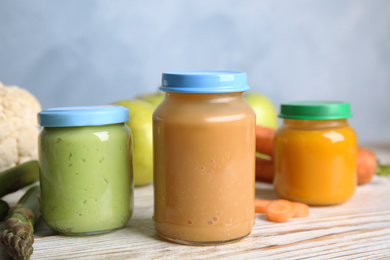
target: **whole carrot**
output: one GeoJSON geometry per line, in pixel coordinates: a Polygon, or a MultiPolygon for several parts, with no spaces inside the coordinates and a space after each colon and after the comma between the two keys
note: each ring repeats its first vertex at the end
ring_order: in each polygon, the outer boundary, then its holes
{"type": "Polygon", "coordinates": [[[362,147],[358,147],[357,152],[357,181],[358,185],[361,185],[367,183],[371,181],[375,173],[378,166],[377,161],[377,159],[375,155],[372,151],[367,148],[362,147]]]}
{"type": "Polygon", "coordinates": [[[261,126],[260,125],[256,125],[256,152],[267,155],[272,157],[274,153],[274,141],[273,141],[275,133],[275,129],[261,126]]]}
{"type": "Polygon", "coordinates": [[[256,156],[255,171],[256,180],[259,181],[271,183],[273,182],[274,174],[274,161],[270,158],[264,158],[256,156]]]}

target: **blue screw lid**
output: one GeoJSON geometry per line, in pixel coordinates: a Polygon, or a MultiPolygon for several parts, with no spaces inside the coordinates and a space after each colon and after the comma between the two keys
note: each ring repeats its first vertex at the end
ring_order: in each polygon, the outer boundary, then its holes
{"type": "Polygon", "coordinates": [[[247,83],[247,76],[245,72],[229,71],[172,71],[170,72],[166,72],[162,74],[162,83],[160,90],[167,92],[188,93],[221,93],[242,92],[250,89],[247,83]]]}
{"type": "Polygon", "coordinates": [[[38,113],[38,122],[41,126],[46,127],[64,127],[87,126],[92,126],[114,124],[127,122],[129,119],[129,113],[128,109],[122,106],[114,105],[107,105],[105,106],[89,106],[67,107],[51,108],[43,110],[38,113]]]}

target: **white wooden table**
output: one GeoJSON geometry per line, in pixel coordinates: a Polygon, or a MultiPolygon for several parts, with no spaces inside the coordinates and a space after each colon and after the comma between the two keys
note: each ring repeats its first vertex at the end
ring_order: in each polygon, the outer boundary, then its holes
{"type": "MultiPolygon", "coordinates": [[[[153,190],[152,185],[141,187],[135,189],[135,207],[133,216],[124,228],[108,234],[85,237],[67,237],[54,234],[42,221],[38,222],[35,234],[34,253],[31,259],[214,259],[218,258],[229,259],[365,259],[390,259],[390,178],[376,176],[371,183],[358,187],[356,192],[352,199],[342,205],[323,207],[311,207],[311,217],[300,219],[294,219],[285,223],[269,223],[263,215],[256,215],[256,222],[252,232],[248,237],[236,243],[218,246],[188,246],[171,243],[160,238],[156,233],[152,223],[153,203],[153,190]]],[[[262,183],[256,183],[256,198],[273,199],[277,198],[270,184],[262,183]]],[[[390,163],[390,144],[371,146],[383,163],[390,163]]],[[[20,191],[3,198],[11,204],[16,202],[24,191],[20,191]]],[[[0,251],[0,259],[8,259],[3,247],[0,251]]]]}

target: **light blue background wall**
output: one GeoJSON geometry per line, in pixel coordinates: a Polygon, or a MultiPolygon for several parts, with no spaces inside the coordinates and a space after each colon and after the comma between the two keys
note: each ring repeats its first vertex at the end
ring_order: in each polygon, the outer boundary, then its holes
{"type": "Polygon", "coordinates": [[[390,138],[390,0],[269,0],[265,1],[253,0],[234,1],[230,0],[169,0],[165,1],[151,0],[136,1],[126,0],[37,0],[33,1],[0,0],[0,81],[7,85],[18,85],[29,90],[38,97],[43,107],[106,104],[122,98],[131,98],[141,93],[154,91],[159,84],[162,71],[171,70],[198,69],[237,70],[247,71],[250,87],[270,97],[277,106],[284,101],[308,99],[334,99],[347,101],[352,104],[354,118],[350,121],[358,134],[360,142],[376,141],[390,138]]]}

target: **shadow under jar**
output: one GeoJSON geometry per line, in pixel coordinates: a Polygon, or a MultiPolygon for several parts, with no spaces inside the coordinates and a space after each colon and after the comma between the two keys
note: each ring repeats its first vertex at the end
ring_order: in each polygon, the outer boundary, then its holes
{"type": "Polygon", "coordinates": [[[255,141],[255,114],[243,97],[243,92],[249,89],[246,82],[246,74],[238,72],[204,71],[181,71],[163,73],[161,90],[166,92],[166,97],[155,111],[153,116],[154,160],[154,224],[159,235],[171,241],[184,244],[201,245],[221,244],[236,241],[250,234],[254,223],[255,141]]]}

